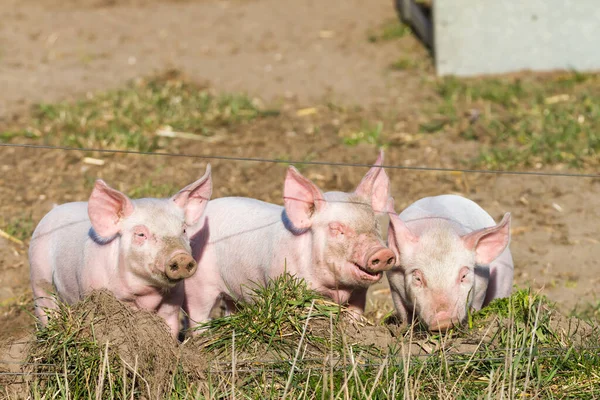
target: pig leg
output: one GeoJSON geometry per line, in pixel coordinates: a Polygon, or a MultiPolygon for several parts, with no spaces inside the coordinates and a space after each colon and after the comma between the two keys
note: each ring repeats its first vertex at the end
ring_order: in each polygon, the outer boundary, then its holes
{"type": "Polygon", "coordinates": [[[407,325],[412,323],[412,310],[409,315],[409,310],[404,303],[401,298],[398,292],[394,290],[391,290],[392,299],[399,317],[400,317],[402,325],[407,325]]]}
{"type": "Polygon", "coordinates": [[[57,307],[56,303],[52,295],[52,284],[49,282],[37,280],[33,283],[32,292],[33,290],[35,308],[34,309],[35,314],[40,322],[41,326],[46,326],[48,322],[48,317],[46,313],[46,309],[56,309],[57,307]]]}
{"type": "Polygon", "coordinates": [[[352,292],[348,301],[348,310],[352,316],[356,317],[360,317],[364,312],[366,306],[367,288],[360,288],[356,289],[352,292]]]}
{"type": "Polygon", "coordinates": [[[157,314],[165,320],[170,330],[172,335],[175,339],[178,337],[180,329],[180,324],[179,315],[184,299],[183,285],[179,285],[173,289],[156,310],[157,314]]]}
{"type": "Polygon", "coordinates": [[[224,298],[224,300],[226,307],[225,312],[225,316],[229,316],[236,312],[237,311],[237,307],[235,302],[233,299],[229,298],[224,298]]]}
{"type": "Polygon", "coordinates": [[[35,237],[31,243],[29,255],[30,261],[30,279],[31,281],[35,307],[34,312],[38,319],[41,326],[46,326],[48,322],[48,318],[45,309],[56,309],[57,307],[55,300],[52,296],[54,289],[52,282],[52,266],[48,261],[50,252],[46,244],[42,241],[38,242],[35,237]]]}
{"type": "Polygon", "coordinates": [[[475,276],[475,283],[474,288],[474,292],[470,294],[472,298],[471,308],[475,310],[480,310],[485,301],[486,294],[488,293],[488,287],[490,280],[490,267],[481,267],[477,266],[474,268],[475,276]]]}
{"type": "MultiPolygon", "coordinates": [[[[187,314],[190,322],[190,329],[195,328],[199,323],[207,322],[210,318],[210,314],[212,309],[221,298],[221,294],[219,290],[204,287],[194,286],[194,290],[186,290],[186,297],[183,306],[184,310],[187,314]]],[[[192,334],[196,334],[197,332],[192,331],[192,334]]]]}
{"type": "Polygon", "coordinates": [[[484,308],[493,300],[499,298],[509,297],[512,293],[514,270],[514,266],[512,256],[510,251],[507,247],[499,257],[490,264],[490,276],[485,299],[483,303],[484,308]]]}
{"type": "Polygon", "coordinates": [[[179,332],[179,313],[177,308],[177,310],[173,307],[161,307],[158,311],[158,315],[162,317],[166,322],[173,337],[177,339],[179,332]]]}

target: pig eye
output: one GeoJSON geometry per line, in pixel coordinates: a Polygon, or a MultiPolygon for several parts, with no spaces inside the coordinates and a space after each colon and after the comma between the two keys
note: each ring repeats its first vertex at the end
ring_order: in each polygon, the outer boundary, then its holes
{"type": "Polygon", "coordinates": [[[467,278],[468,277],[470,272],[469,268],[465,266],[465,267],[462,268],[459,274],[461,284],[462,283],[464,283],[467,278]]]}
{"type": "Polygon", "coordinates": [[[134,243],[140,245],[146,241],[151,235],[147,227],[143,225],[138,225],[133,228],[133,237],[134,243]]]}
{"type": "Polygon", "coordinates": [[[336,235],[344,235],[344,227],[339,223],[335,223],[335,222],[329,224],[329,228],[332,233],[336,235]]]}
{"type": "Polygon", "coordinates": [[[420,287],[424,285],[424,280],[422,276],[422,273],[418,270],[416,270],[412,272],[412,274],[413,282],[415,286],[420,287]]]}

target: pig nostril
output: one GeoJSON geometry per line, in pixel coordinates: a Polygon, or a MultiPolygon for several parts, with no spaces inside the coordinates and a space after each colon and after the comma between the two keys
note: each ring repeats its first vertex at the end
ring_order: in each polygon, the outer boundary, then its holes
{"type": "Polygon", "coordinates": [[[389,265],[393,263],[394,261],[394,257],[392,257],[387,260],[387,265],[389,265]]]}
{"type": "Polygon", "coordinates": [[[190,262],[189,264],[188,262],[187,269],[189,271],[191,271],[195,266],[196,265],[192,262],[190,262]]]}
{"type": "Polygon", "coordinates": [[[170,267],[171,271],[175,272],[176,271],[179,269],[179,265],[175,262],[171,263],[169,267],[170,267]]]}
{"type": "Polygon", "coordinates": [[[374,265],[378,265],[380,261],[379,259],[375,259],[371,261],[371,264],[374,265]]]}

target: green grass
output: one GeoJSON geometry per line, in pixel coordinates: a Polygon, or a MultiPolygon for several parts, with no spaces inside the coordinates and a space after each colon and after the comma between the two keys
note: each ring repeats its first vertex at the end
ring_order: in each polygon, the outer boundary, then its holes
{"type": "Polygon", "coordinates": [[[397,19],[393,19],[384,23],[380,26],[368,32],[367,36],[367,40],[372,43],[395,40],[409,35],[412,31],[410,27],[404,24],[397,19]]]}
{"type": "MultiPolygon", "coordinates": [[[[370,399],[406,398],[486,398],[490,393],[492,397],[579,398],[597,398],[600,381],[600,355],[595,348],[600,337],[596,326],[581,321],[560,316],[552,304],[543,297],[528,290],[518,290],[509,298],[494,301],[489,307],[472,315],[468,325],[443,334],[431,334],[417,330],[391,330],[395,335],[391,345],[367,345],[361,342],[361,335],[378,328],[359,321],[351,325],[343,309],[307,289],[305,283],[286,274],[270,282],[266,288],[253,290],[253,303],[239,305],[239,313],[211,321],[198,336],[179,346],[179,365],[163,378],[163,398],[177,399],[196,398],[286,398],[309,399],[315,398],[370,399]]],[[[35,350],[30,355],[38,362],[51,362],[53,366],[38,367],[45,371],[55,371],[55,375],[34,378],[29,390],[33,398],[96,398],[96,394],[109,398],[139,398],[148,392],[143,381],[152,377],[140,374],[134,383],[132,368],[126,368],[114,348],[95,342],[89,334],[91,325],[99,331],[102,317],[126,312],[109,308],[109,315],[88,316],[96,306],[76,310],[62,307],[48,328],[38,331],[35,350]]],[[[152,353],[154,345],[145,350],[152,353]]]]}
{"type": "MultiPolygon", "coordinates": [[[[429,80],[434,82],[435,94],[419,99],[419,124],[421,133],[439,133],[449,136],[453,142],[474,141],[480,144],[472,155],[459,159],[467,167],[498,169],[521,169],[542,168],[559,164],[574,168],[592,168],[600,166],[600,75],[573,73],[541,76],[466,79],[448,78],[429,80]]],[[[94,94],[79,102],[37,105],[26,128],[0,132],[0,141],[15,141],[21,138],[33,139],[38,143],[79,147],[154,151],[168,140],[157,135],[158,129],[211,137],[216,131],[278,113],[258,106],[255,101],[242,94],[217,94],[171,75],[134,81],[123,89],[94,94]]],[[[382,138],[383,122],[361,122],[361,128],[357,127],[360,120],[344,128],[350,133],[343,135],[342,142],[349,147],[364,143],[380,146],[385,144],[382,138]]],[[[404,26],[395,20],[382,26],[375,36],[376,40],[390,40],[406,34],[404,26]]],[[[405,54],[390,65],[391,70],[419,70],[420,61],[405,54]]],[[[352,113],[352,107],[338,108],[330,106],[328,111],[343,120],[352,113]]],[[[390,116],[383,118],[386,126],[393,126],[397,121],[390,116]]],[[[365,121],[382,118],[371,115],[363,117],[365,121]]],[[[318,131],[324,127],[316,124],[313,130],[318,131]]]]}
{"type": "MultiPolygon", "coordinates": [[[[328,326],[330,317],[338,319],[340,307],[309,289],[305,281],[297,279],[286,273],[268,282],[265,287],[255,286],[248,288],[249,296],[253,299],[253,303],[239,303],[237,312],[231,316],[215,319],[198,327],[209,332],[206,336],[206,343],[202,344],[205,349],[219,353],[231,351],[234,341],[236,351],[243,353],[253,352],[259,347],[261,351],[269,351],[289,358],[293,356],[292,351],[302,335],[304,325],[309,318],[312,322],[325,320],[328,326]],[[235,338],[231,335],[236,331],[235,338]]],[[[317,336],[309,334],[302,340],[314,346],[319,346],[322,341],[317,336]]]]}
{"type": "Polygon", "coordinates": [[[475,140],[484,144],[481,152],[468,162],[472,165],[495,169],[512,169],[560,164],[578,168],[598,165],[600,158],[600,75],[587,75],[571,73],[546,77],[516,79],[512,78],[459,79],[447,78],[438,81],[437,86],[438,95],[437,114],[421,125],[422,132],[452,132],[467,140],[475,140]]]}
{"type": "Polygon", "coordinates": [[[226,94],[216,95],[207,89],[167,76],[135,81],[123,89],[94,94],[85,99],[73,103],[41,104],[35,107],[30,125],[25,129],[17,131],[0,132],[0,140],[8,141],[20,136],[38,138],[47,144],[77,147],[85,147],[111,149],[126,149],[142,151],[153,151],[160,145],[156,130],[165,129],[207,136],[214,134],[215,130],[253,119],[278,113],[273,110],[262,110],[252,99],[242,94],[226,94]]]}
{"type": "Polygon", "coordinates": [[[133,188],[129,190],[127,194],[132,198],[166,198],[171,196],[177,193],[181,188],[175,187],[175,185],[168,183],[154,183],[151,179],[146,181],[139,186],[133,188]]]}
{"type": "Polygon", "coordinates": [[[582,306],[577,307],[571,312],[571,316],[584,320],[588,321],[591,323],[600,323],[600,302],[596,302],[594,303],[589,303],[582,306]]]}
{"type": "Polygon", "coordinates": [[[72,308],[57,300],[58,309],[48,311],[49,321],[47,326],[36,331],[35,338],[30,345],[28,359],[23,371],[36,377],[28,388],[32,398],[72,398],[76,399],[99,398],[139,398],[144,395],[155,398],[171,392],[175,381],[181,378],[177,375],[185,373],[178,364],[175,345],[164,322],[154,314],[135,311],[120,303],[108,292],[100,291],[94,293],[72,308]]]}
{"type": "Polygon", "coordinates": [[[113,353],[107,354],[100,343],[96,342],[92,336],[83,338],[80,334],[85,328],[81,316],[74,313],[65,304],[60,304],[60,308],[57,313],[52,313],[48,327],[36,331],[36,342],[30,351],[30,362],[43,364],[26,372],[41,374],[53,374],[47,380],[39,379],[34,381],[31,388],[34,398],[40,398],[46,393],[62,393],[62,398],[74,397],[72,398],[91,398],[92,393],[103,393],[108,394],[108,390],[122,391],[125,383],[120,379],[112,381],[110,386],[99,388],[99,377],[105,361],[110,365],[114,374],[119,363],[118,356],[113,353]]]}
{"type": "Polygon", "coordinates": [[[0,215],[0,228],[5,232],[13,237],[22,241],[24,241],[30,238],[32,234],[35,227],[31,216],[24,213],[9,218],[1,217],[0,215]]]}
{"type": "Polygon", "coordinates": [[[361,129],[357,131],[353,131],[347,135],[343,137],[343,143],[348,146],[355,146],[359,144],[364,143],[378,146],[382,146],[384,145],[382,137],[383,131],[383,122],[378,122],[374,124],[363,122],[361,129]]]}
{"type": "Polygon", "coordinates": [[[390,65],[390,69],[400,71],[409,70],[417,68],[418,64],[416,60],[412,58],[408,57],[401,57],[391,64],[390,65]]]}

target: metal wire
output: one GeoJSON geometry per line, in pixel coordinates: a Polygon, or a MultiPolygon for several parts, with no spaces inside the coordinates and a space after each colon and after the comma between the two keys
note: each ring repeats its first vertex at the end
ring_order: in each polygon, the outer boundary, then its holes
{"type": "MultiPolygon", "coordinates": [[[[462,359],[457,357],[465,357],[480,353],[504,353],[508,351],[504,349],[498,349],[492,351],[480,350],[473,352],[450,353],[445,355],[444,364],[450,365],[459,364],[472,364],[484,362],[505,362],[508,355],[493,357],[484,357],[471,359],[467,358],[462,359]]],[[[285,373],[289,371],[279,368],[268,367],[268,365],[283,364],[291,364],[292,359],[284,359],[282,360],[237,360],[236,365],[251,364],[257,365],[254,367],[243,367],[236,368],[236,372],[258,372],[267,371],[285,373]]],[[[587,347],[568,349],[538,349],[533,352],[533,357],[537,359],[549,359],[562,357],[571,353],[571,350],[581,351],[594,350],[597,351],[590,351],[590,355],[600,356],[600,346],[587,347]]],[[[19,372],[0,372],[0,376],[4,376],[21,375],[25,376],[34,375],[54,375],[58,373],[64,374],[64,371],[56,372],[33,372],[29,373],[19,372]]],[[[226,361],[213,363],[223,367],[220,368],[204,370],[202,371],[213,373],[231,373],[231,363],[226,361]]],[[[304,364],[314,364],[316,368],[320,368],[326,360],[317,358],[297,360],[301,364],[301,368],[297,367],[296,369],[308,369],[304,364]]],[[[385,364],[379,362],[358,362],[356,367],[363,368],[377,368],[385,364]]],[[[340,370],[346,368],[352,367],[352,364],[340,365],[342,358],[329,361],[339,365],[333,365],[333,369],[340,370]]],[[[426,359],[442,355],[439,353],[410,355],[411,358],[426,359]]],[[[520,352],[524,352],[527,357],[531,356],[528,348],[522,348],[508,349],[513,356],[520,352]]],[[[35,365],[42,366],[57,367],[57,365],[53,364],[22,363],[22,365],[35,365]]],[[[404,362],[387,362],[386,365],[391,366],[402,366],[404,362]]]]}
{"type": "MultiPolygon", "coordinates": [[[[293,164],[312,165],[322,165],[344,167],[372,167],[372,164],[318,161],[294,161],[277,159],[208,155],[195,155],[178,153],[156,152],[145,152],[130,150],[121,150],[90,148],[81,148],[61,146],[26,144],[0,143],[0,147],[24,148],[52,150],[87,152],[95,152],[113,154],[151,155],[154,156],[192,158],[197,159],[238,161],[293,164]]],[[[600,174],[588,174],[524,171],[487,170],[431,167],[388,165],[382,165],[383,168],[413,171],[447,172],[517,175],[557,177],[590,178],[600,178],[600,174]]],[[[478,358],[474,359],[451,359],[458,357],[491,352],[484,350],[479,351],[447,354],[446,364],[504,361],[507,356],[478,358]]],[[[53,376],[57,373],[47,372],[0,372],[0,376],[53,376]]],[[[261,360],[257,361],[238,361],[238,365],[245,362],[255,364],[270,365],[289,362],[293,360],[261,360]]],[[[551,354],[545,351],[533,355],[537,358],[557,358],[569,353],[569,348],[560,353],[551,354]]],[[[4,360],[0,360],[0,364],[30,365],[57,367],[53,364],[41,364],[4,360]]],[[[238,372],[256,372],[265,371],[265,368],[241,368],[235,370],[238,372]]],[[[371,367],[381,367],[383,363],[360,363],[358,367],[364,368],[371,367]]],[[[409,357],[425,359],[439,355],[438,353],[413,355],[409,357]]],[[[303,359],[300,363],[323,363],[322,359],[303,359]]],[[[599,350],[600,346],[575,349],[580,351],[593,350],[599,350]]],[[[225,369],[209,370],[216,373],[231,372],[231,368],[225,369]]],[[[269,371],[284,373],[288,371],[281,369],[268,369],[269,371]]],[[[342,366],[338,365],[333,368],[337,369],[348,368],[350,365],[342,366]]],[[[508,350],[514,352],[528,350],[524,348],[508,350]]],[[[229,362],[220,362],[216,364],[227,366],[229,362]]],[[[387,365],[403,365],[399,363],[387,363],[387,365]]],[[[495,352],[506,352],[507,350],[500,349],[495,352]]],[[[592,354],[599,355],[598,351],[592,354]]]]}
{"type": "MultiPolygon", "coordinates": [[[[279,159],[243,157],[208,155],[195,155],[178,153],[156,152],[146,152],[130,150],[121,150],[73,147],[44,145],[26,144],[0,143],[0,147],[10,147],[54,150],[88,152],[96,152],[112,154],[123,154],[146,155],[169,157],[193,158],[197,159],[239,161],[273,163],[298,164],[307,165],[322,165],[344,167],[372,167],[372,164],[317,161],[284,160],[279,159]]],[[[490,170],[431,167],[405,166],[395,165],[382,165],[383,168],[392,169],[415,171],[444,172],[448,173],[453,172],[470,173],[493,174],[520,175],[583,178],[600,178],[600,174],[588,174],[524,171],[490,170]]]]}
{"type": "MultiPolygon", "coordinates": [[[[60,372],[26,372],[28,373],[20,372],[0,372],[0,376],[55,376],[55,375],[60,372]]],[[[61,371],[60,373],[64,375],[61,371]]]]}
{"type": "Polygon", "coordinates": [[[47,363],[37,363],[18,361],[4,360],[0,360],[0,364],[20,365],[29,365],[48,366],[55,366],[55,364],[47,363]]]}
{"type": "MultiPolygon", "coordinates": [[[[465,359],[456,359],[458,360],[448,359],[444,360],[444,365],[471,364],[475,364],[483,362],[489,362],[504,363],[507,357],[483,357],[485,358],[465,359]]],[[[260,367],[240,367],[235,369],[236,373],[268,372],[289,373],[287,369],[267,367],[260,367]]],[[[55,372],[0,372],[0,376],[54,376],[57,374],[64,376],[64,371],[57,371],[55,372]]],[[[384,365],[392,367],[399,367],[405,364],[402,362],[388,363],[371,362],[367,363],[357,363],[357,368],[378,368],[384,365]]],[[[231,373],[231,367],[226,367],[227,363],[223,363],[225,367],[214,369],[201,369],[202,372],[215,373],[231,373]]],[[[569,353],[565,350],[565,354],[535,354],[533,358],[540,359],[546,359],[559,358],[569,353]]],[[[302,365],[296,367],[297,370],[302,370],[322,368],[323,360],[319,360],[321,363],[314,363],[312,368],[302,365]]],[[[338,359],[332,369],[337,370],[352,368],[354,364],[339,365],[341,360],[338,359]]],[[[287,360],[273,362],[271,361],[264,362],[248,361],[248,363],[256,364],[285,363],[287,360]]],[[[300,364],[307,360],[299,360],[300,364]]],[[[600,353],[593,353],[599,357],[600,353]]],[[[236,365],[243,362],[236,361],[236,365]]],[[[425,357],[430,355],[421,355],[425,357]]],[[[415,357],[419,358],[419,356],[410,356],[415,357]]],[[[70,377],[72,374],[67,373],[70,377]]],[[[529,357],[529,354],[524,355],[529,357]]]]}

